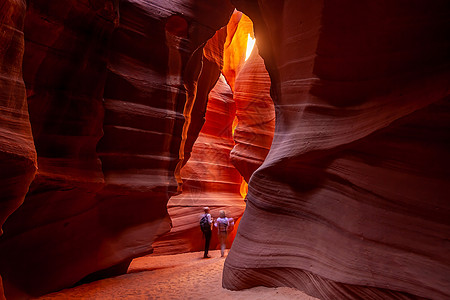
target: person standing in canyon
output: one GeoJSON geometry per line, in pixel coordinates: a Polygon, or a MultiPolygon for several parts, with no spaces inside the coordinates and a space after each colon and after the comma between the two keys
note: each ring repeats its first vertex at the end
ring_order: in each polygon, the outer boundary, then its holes
{"type": "Polygon", "coordinates": [[[204,207],[204,214],[201,215],[200,223],[200,227],[202,231],[205,240],[204,257],[205,258],[211,258],[208,254],[211,239],[212,233],[212,228],[213,220],[211,217],[210,211],[209,207],[204,207]]]}
{"type": "Polygon", "coordinates": [[[218,235],[221,246],[221,257],[225,257],[224,256],[226,245],[228,228],[230,225],[229,220],[226,216],[224,210],[220,210],[219,213],[219,218],[215,221],[214,226],[218,228],[218,235]]]}

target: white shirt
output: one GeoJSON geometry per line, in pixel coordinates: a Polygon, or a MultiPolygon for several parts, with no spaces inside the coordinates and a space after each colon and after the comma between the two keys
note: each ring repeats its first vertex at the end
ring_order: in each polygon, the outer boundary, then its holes
{"type": "MultiPolygon", "coordinates": [[[[224,217],[226,218],[219,218],[221,217],[217,218],[216,222],[215,222],[214,226],[217,227],[220,225],[217,224],[222,223],[227,225],[226,229],[227,227],[228,229],[229,224],[230,226],[228,218],[224,217]]],[[[219,228],[220,231],[220,226],[219,228]]]]}

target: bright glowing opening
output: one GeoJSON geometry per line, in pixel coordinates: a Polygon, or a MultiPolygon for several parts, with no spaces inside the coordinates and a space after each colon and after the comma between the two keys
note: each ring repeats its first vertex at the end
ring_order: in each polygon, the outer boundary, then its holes
{"type": "Polygon", "coordinates": [[[234,137],[235,130],[238,124],[238,119],[236,115],[235,117],[232,124],[232,136],[234,137]]]}
{"type": "Polygon", "coordinates": [[[251,54],[252,51],[255,44],[255,39],[251,37],[251,36],[248,32],[248,38],[247,42],[246,55],[245,62],[248,59],[251,54]]]}
{"type": "Polygon", "coordinates": [[[240,189],[240,193],[243,199],[245,199],[248,192],[248,186],[247,182],[243,179],[242,180],[240,189]]]}

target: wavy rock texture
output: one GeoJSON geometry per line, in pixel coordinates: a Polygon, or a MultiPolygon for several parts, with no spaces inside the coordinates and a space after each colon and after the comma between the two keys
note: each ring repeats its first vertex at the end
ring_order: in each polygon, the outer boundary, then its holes
{"type": "Polygon", "coordinates": [[[223,286],[230,289],[241,289],[259,285],[296,287],[322,299],[450,298],[450,252],[449,152],[448,141],[450,136],[449,69],[449,1],[443,1],[288,1],[236,1],[237,8],[251,17],[255,24],[257,44],[272,80],[271,92],[275,103],[277,120],[273,144],[263,165],[254,173],[250,182],[246,209],[231,251],[225,263],[223,286]]]}
{"type": "MultiPolygon", "coordinates": [[[[199,226],[199,219],[204,206],[210,206],[212,217],[217,218],[221,209],[227,211],[227,217],[232,217],[236,220],[241,217],[245,207],[245,203],[240,193],[242,178],[239,173],[230,162],[230,152],[234,145],[232,134],[232,126],[235,114],[235,105],[232,92],[223,75],[221,75],[215,86],[210,93],[205,117],[206,121],[193,148],[190,159],[180,172],[183,179],[183,193],[173,197],[168,201],[168,209],[173,225],[171,232],[154,243],[155,253],[176,253],[192,251],[201,251],[204,247],[204,241],[199,226]]],[[[219,242],[214,229],[211,244],[211,249],[219,242]]],[[[229,233],[228,244],[232,243],[236,231],[229,233]]]]}
{"type": "Polygon", "coordinates": [[[25,51],[23,59],[23,77],[26,84],[30,117],[38,158],[39,169],[23,204],[5,224],[5,233],[0,243],[0,272],[4,278],[6,297],[16,298],[20,292],[36,294],[64,287],[74,283],[100,266],[102,262],[96,262],[101,241],[98,237],[104,229],[99,226],[100,209],[94,195],[104,184],[101,163],[96,153],[96,145],[102,134],[103,105],[102,98],[106,69],[106,45],[114,27],[114,21],[117,17],[113,6],[105,7],[97,2],[91,5],[88,1],[29,1],[25,18],[25,51]]]}
{"type": "MultiPolygon", "coordinates": [[[[3,232],[2,227],[8,216],[21,205],[36,171],[36,154],[29,119],[26,98],[26,91],[22,76],[22,60],[24,49],[24,42],[23,27],[26,5],[24,1],[14,1],[4,1],[0,7],[0,189],[2,195],[0,199],[0,236],[3,232]]],[[[2,280],[0,275],[0,299],[4,299],[2,280]]]]}
{"type": "Polygon", "coordinates": [[[24,48],[23,25],[26,5],[21,1],[6,1],[0,8],[1,33],[0,38],[0,155],[1,159],[0,186],[2,192],[0,216],[0,236],[2,232],[2,226],[8,216],[22,203],[29,185],[34,176],[36,169],[36,154],[29,119],[26,98],[26,91],[22,76],[22,59],[24,48]]]}
{"type": "Polygon", "coordinates": [[[254,171],[262,164],[268,153],[272,142],[275,126],[275,112],[273,102],[270,96],[270,78],[265,68],[263,59],[259,55],[256,45],[252,53],[239,72],[235,84],[234,99],[236,103],[236,114],[238,121],[234,134],[234,139],[236,144],[231,153],[231,161],[243,177],[247,183],[254,171]]]}
{"type": "MultiPolygon", "coordinates": [[[[236,110],[235,129],[233,135],[236,144],[231,153],[231,161],[247,182],[252,174],[263,162],[270,148],[273,136],[275,120],[273,102],[270,96],[270,78],[265,68],[264,63],[258,53],[257,46],[253,48],[252,54],[246,61],[246,55],[248,44],[248,38],[254,38],[253,24],[249,17],[235,10],[227,27],[227,38],[224,48],[224,66],[222,72],[233,91],[233,97],[236,103],[236,110]]],[[[242,195],[246,194],[246,185],[244,181],[242,195]]]]}
{"type": "MultiPolygon", "coordinates": [[[[6,296],[14,298],[28,294],[37,295],[72,285],[87,275],[104,269],[90,278],[124,272],[131,259],[151,251],[151,244],[155,237],[169,230],[170,224],[166,207],[167,199],[177,191],[176,169],[186,161],[203,119],[191,115],[191,108],[198,97],[206,104],[206,96],[217,80],[208,75],[201,78],[202,45],[221,27],[226,24],[233,8],[225,1],[199,1],[195,3],[175,1],[139,1],[79,0],[51,1],[29,0],[25,20],[25,51],[23,61],[23,76],[27,89],[30,118],[38,156],[39,171],[22,205],[4,224],[5,233],[0,240],[0,273],[3,277],[6,296]]],[[[26,140],[14,154],[28,153],[30,181],[34,172],[31,134],[26,137],[26,102],[11,105],[24,115],[23,128],[12,136],[26,140]]],[[[16,58],[10,77],[18,87],[12,96],[24,101],[25,92],[19,75],[21,47],[14,46],[8,54],[16,58]]],[[[220,67],[213,59],[210,72],[219,74],[220,67]]],[[[20,43],[21,31],[17,30],[10,34],[20,43]]],[[[22,12],[23,19],[24,3],[17,1],[22,12]]],[[[25,190],[26,181],[22,181],[25,190]]]]}

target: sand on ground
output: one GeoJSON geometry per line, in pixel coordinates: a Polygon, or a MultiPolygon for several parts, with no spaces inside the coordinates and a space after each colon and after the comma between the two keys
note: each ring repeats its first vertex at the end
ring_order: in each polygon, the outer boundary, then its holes
{"type": "Polygon", "coordinates": [[[240,291],[232,291],[222,288],[222,272],[225,259],[220,257],[220,251],[210,251],[211,259],[202,259],[203,252],[196,252],[163,256],[147,256],[135,259],[130,266],[127,274],[90,283],[67,289],[40,297],[41,300],[46,299],[212,299],[218,299],[222,300],[231,299],[287,299],[312,300],[316,299],[298,290],[285,287],[275,288],[257,287],[240,291]]]}

